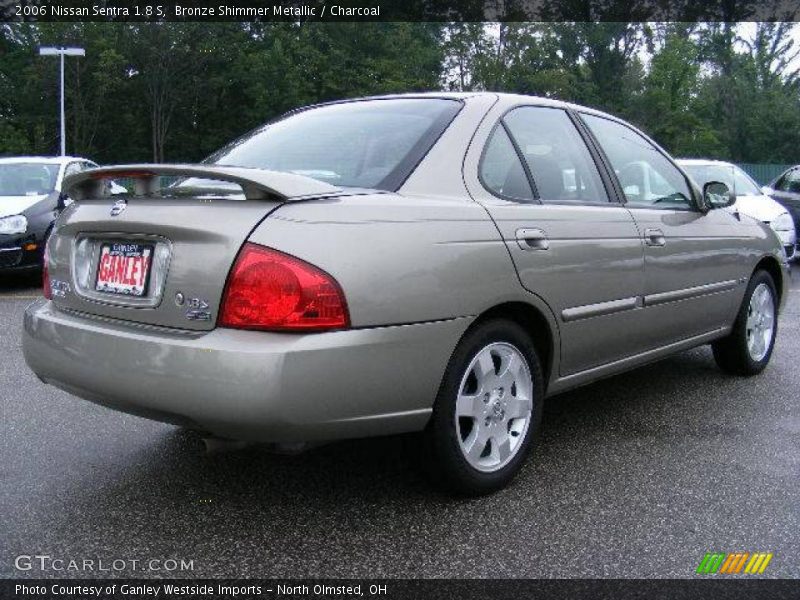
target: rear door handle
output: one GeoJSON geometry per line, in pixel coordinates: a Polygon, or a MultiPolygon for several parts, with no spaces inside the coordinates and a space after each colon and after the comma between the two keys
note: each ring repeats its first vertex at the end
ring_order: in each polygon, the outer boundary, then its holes
{"type": "Polygon", "coordinates": [[[658,247],[666,245],[666,239],[663,232],[659,229],[649,228],[645,229],[644,236],[645,241],[648,246],[654,246],[658,247]]]}
{"type": "Polygon", "coordinates": [[[516,239],[520,247],[524,250],[549,250],[549,240],[545,231],[537,228],[533,228],[529,229],[525,228],[516,230],[516,239]]]}

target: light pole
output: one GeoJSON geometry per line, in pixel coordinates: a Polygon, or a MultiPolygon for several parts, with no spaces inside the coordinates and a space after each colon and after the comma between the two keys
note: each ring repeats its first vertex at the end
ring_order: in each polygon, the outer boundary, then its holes
{"type": "Polygon", "coordinates": [[[59,55],[60,59],[60,151],[61,156],[66,156],[65,110],[64,68],[64,56],[85,56],[85,51],[83,48],[71,47],[39,47],[39,55],[46,56],[59,55]]]}

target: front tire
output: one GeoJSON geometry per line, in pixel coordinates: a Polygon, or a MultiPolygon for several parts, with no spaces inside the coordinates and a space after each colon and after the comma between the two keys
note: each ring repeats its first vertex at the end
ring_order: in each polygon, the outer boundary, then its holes
{"type": "Polygon", "coordinates": [[[447,367],[434,407],[432,418],[424,434],[427,452],[423,459],[436,480],[451,490],[464,495],[481,495],[493,492],[507,485],[520,469],[534,442],[541,421],[543,398],[543,378],[536,350],[528,334],[516,323],[501,318],[482,323],[467,332],[456,348],[447,367]]]}
{"type": "Polygon", "coordinates": [[[776,288],[772,278],[767,272],[759,270],[751,278],[731,334],[724,338],[713,343],[712,347],[715,360],[722,370],[731,374],[743,376],[750,376],[760,373],[769,362],[774,346],[777,330],[778,305],[776,288]]]}

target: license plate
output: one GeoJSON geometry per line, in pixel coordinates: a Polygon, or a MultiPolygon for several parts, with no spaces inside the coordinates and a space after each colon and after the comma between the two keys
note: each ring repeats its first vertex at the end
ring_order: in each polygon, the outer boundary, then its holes
{"type": "Polygon", "coordinates": [[[124,243],[105,243],[101,245],[95,291],[138,297],[142,297],[146,294],[153,253],[153,246],[135,243],[124,243]]]}

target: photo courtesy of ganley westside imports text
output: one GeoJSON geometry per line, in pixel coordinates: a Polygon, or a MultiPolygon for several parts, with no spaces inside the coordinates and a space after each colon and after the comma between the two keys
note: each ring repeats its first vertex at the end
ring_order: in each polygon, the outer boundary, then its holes
{"type": "Polygon", "coordinates": [[[800,245],[800,0],[689,1],[258,0],[0,0],[0,515],[0,598],[515,598],[794,598],[799,569],[800,473],[797,449],[800,245]]]}

